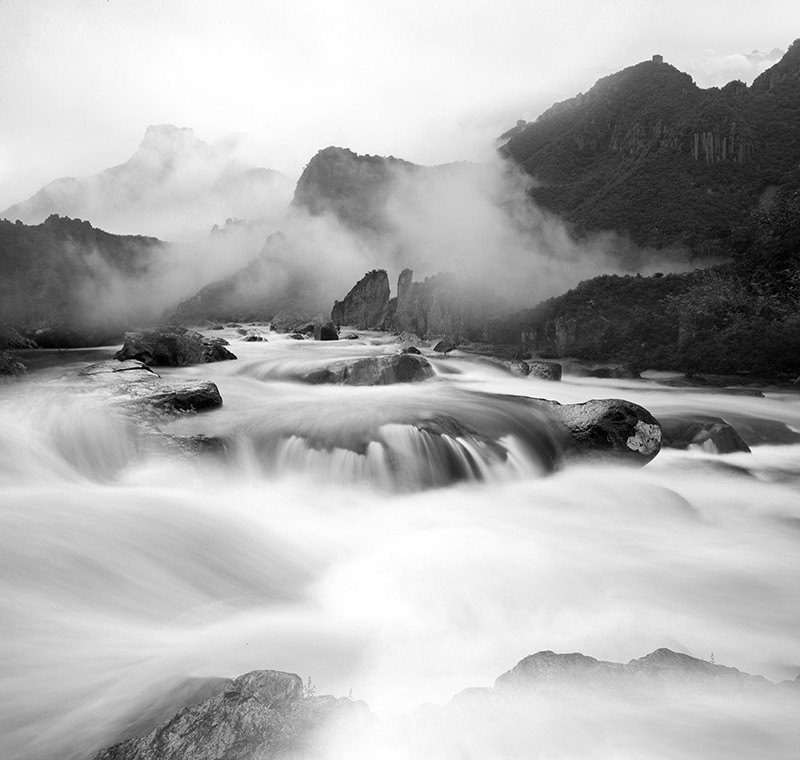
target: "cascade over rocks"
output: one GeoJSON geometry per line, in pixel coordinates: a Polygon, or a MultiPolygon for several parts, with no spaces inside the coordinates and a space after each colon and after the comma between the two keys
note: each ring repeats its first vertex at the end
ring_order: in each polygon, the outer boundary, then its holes
{"type": "Polygon", "coordinates": [[[390,298],[390,290],[388,276],[385,270],[372,270],[365,275],[348,293],[342,301],[336,301],[331,312],[331,322],[336,325],[347,325],[359,329],[377,329],[382,328],[385,322],[390,298]]]}
{"type": "Polygon", "coordinates": [[[141,361],[148,365],[167,366],[180,366],[236,359],[237,357],[224,347],[228,342],[222,338],[208,338],[197,332],[181,327],[163,327],[130,334],[126,336],[122,349],[115,354],[115,358],[122,361],[129,359],[141,361]]]}

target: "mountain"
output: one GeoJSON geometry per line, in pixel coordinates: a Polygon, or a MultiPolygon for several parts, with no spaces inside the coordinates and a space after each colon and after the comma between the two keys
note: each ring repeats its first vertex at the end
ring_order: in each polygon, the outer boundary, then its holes
{"type": "Polygon", "coordinates": [[[90,177],[58,179],[45,186],[30,198],[1,212],[0,217],[13,221],[18,219],[27,224],[38,224],[52,214],[87,219],[95,225],[117,233],[144,233],[168,240],[190,240],[206,235],[213,225],[221,225],[229,218],[258,218],[283,212],[291,200],[292,180],[277,171],[251,166],[236,158],[237,142],[232,138],[209,144],[199,140],[191,129],[165,125],[148,127],[141,145],[128,161],[90,177]]]}
{"type": "Polygon", "coordinates": [[[736,252],[740,227],[752,211],[769,207],[800,159],[800,41],[795,41],[777,63],[758,76],[750,87],[736,80],[721,88],[699,89],[690,77],[657,56],[599,80],[588,92],[554,105],[532,123],[520,123],[502,136],[501,153],[537,181],[529,193],[535,201],[569,221],[579,233],[608,229],[627,234],[638,245],[662,248],[679,247],[689,249],[696,257],[729,256],[736,252]]]}
{"type": "Polygon", "coordinates": [[[67,347],[85,345],[100,345],[116,339],[130,321],[151,317],[146,299],[134,289],[135,284],[144,282],[152,265],[160,260],[166,245],[153,237],[111,235],[84,221],[52,215],[40,224],[31,226],[0,220],[0,322],[13,326],[43,346],[67,347]]]}

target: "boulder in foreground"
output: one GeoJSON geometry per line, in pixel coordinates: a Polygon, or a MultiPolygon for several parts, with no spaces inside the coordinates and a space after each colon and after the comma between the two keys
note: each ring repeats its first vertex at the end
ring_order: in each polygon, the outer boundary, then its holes
{"type": "Polygon", "coordinates": [[[319,742],[317,731],[341,720],[363,726],[372,719],[367,704],[346,698],[305,696],[301,679],[297,675],[275,671],[254,671],[238,678],[227,685],[223,692],[202,703],[184,708],[149,734],[119,743],[96,754],[94,760],[222,760],[252,760],[256,758],[311,756],[318,754],[319,742]]]}
{"type": "Polygon", "coordinates": [[[127,335],[122,349],[115,354],[116,359],[122,361],[131,359],[140,361],[148,365],[165,366],[182,366],[236,359],[237,357],[224,347],[228,342],[221,338],[208,338],[197,332],[181,327],[163,327],[127,335]]]}

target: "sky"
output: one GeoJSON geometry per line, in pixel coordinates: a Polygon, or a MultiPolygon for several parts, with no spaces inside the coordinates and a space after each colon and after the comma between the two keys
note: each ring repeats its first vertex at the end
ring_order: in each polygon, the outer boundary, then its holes
{"type": "Polygon", "coordinates": [[[740,77],[749,83],[763,67],[745,56],[753,51],[785,50],[800,33],[800,3],[792,0],[475,0],[175,0],[0,0],[0,209],[26,198],[57,177],[90,175],[124,161],[136,150],[148,125],[166,123],[192,128],[200,139],[211,142],[235,133],[241,136],[242,158],[296,177],[320,148],[335,144],[362,153],[393,155],[428,166],[459,160],[486,160],[494,151],[494,139],[519,119],[531,120],[554,102],[587,90],[598,78],[659,53],[705,88],[740,77]]]}

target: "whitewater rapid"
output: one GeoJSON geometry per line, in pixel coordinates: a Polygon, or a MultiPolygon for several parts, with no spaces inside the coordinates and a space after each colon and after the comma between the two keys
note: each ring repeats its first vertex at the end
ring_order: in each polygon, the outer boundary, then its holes
{"type": "MultiPolygon", "coordinates": [[[[461,357],[434,360],[437,377],[420,384],[379,387],[308,386],[291,380],[292,373],[344,357],[374,355],[390,349],[377,340],[318,343],[271,336],[268,343],[240,343],[228,332],[239,361],[158,371],[165,377],[212,379],[225,400],[222,409],[162,423],[169,434],[221,436],[227,441],[227,457],[175,458],[153,451],[136,425],[108,413],[99,400],[79,392],[65,373],[115,349],[46,355],[23,382],[0,386],[0,756],[9,760],[84,758],[116,737],[153,697],[187,676],[234,676],[255,669],[285,670],[312,679],[316,693],[361,698],[386,721],[411,713],[427,701],[442,704],[466,687],[487,685],[525,656],[544,649],[624,662],[663,646],[780,681],[800,674],[800,446],[757,445],[749,455],[664,450],[644,469],[571,463],[550,473],[547,430],[524,437],[537,420],[520,420],[492,403],[490,394],[551,398],[566,403],[609,397],[626,398],[662,415],[685,411],[735,419],[781,421],[800,432],[800,395],[772,391],[760,397],[678,390],[649,381],[590,380],[566,376],[561,384],[514,376],[495,366],[461,357]],[[498,414],[508,414],[500,458],[468,441],[455,454],[476,477],[443,487],[436,479],[435,455],[397,419],[435,410],[487,424],[498,414]],[[396,454],[422,445],[421,464],[388,472],[384,458],[393,445],[396,454]],[[381,452],[360,440],[379,428],[384,436],[381,452]]],[[[549,734],[542,757],[584,756],[564,734],[568,713],[556,711],[536,729],[549,734]]],[[[765,747],[784,748],[798,736],[790,714],[773,713],[759,724],[765,747]]],[[[591,738],[592,757],[625,757],[608,716],[591,738]]],[[[665,757],[680,756],[683,727],[659,735],[665,757]]],[[[732,742],[728,757],[752,757],[753,744],[732,742]]],[[[730,712],[729,725],[741,727],[743,717],[730,712]]]]}

